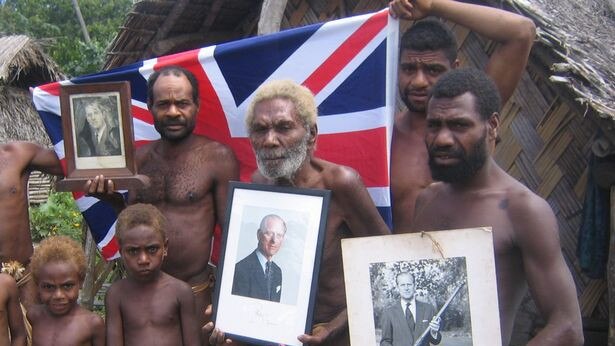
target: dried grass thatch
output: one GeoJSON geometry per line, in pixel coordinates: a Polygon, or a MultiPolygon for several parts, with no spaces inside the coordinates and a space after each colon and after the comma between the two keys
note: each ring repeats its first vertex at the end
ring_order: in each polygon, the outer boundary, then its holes
{"type": "Polygon", "coordinates": [[[606,1],[599,0],[575,1],[543,0],[507,0],[517,11],[531,18],[536,22],[538,29],[538,43],[536,48],[542,48],[551,54],[551,82],[562,84],[574,94],[577,101],[592,108],[601,116],[615,120],[615,12],[606,1]]]}
{"type": "Polygon", "coordinates": [[[26,89],[29,87],[46,83],[52,81],[63,79],[64,75],[60,71],[58,65],[48,56],[43,51],[39,45],[35,41],[28,37],[23,35],[10,36],[0,37],[0,85],[6,85],[26,89]]]}
{"type": "MultiPolygon", "coordinates": [[[[41,120],[32,103],[29,87],[60,80],[65,78],[56,63],[48,57],[34,41],[24,35],[0,37],[0,143],[11,141],[20,140],[35,142],[48,147],[52,145],[45,131],[41,120]]],[[[50,188],[51,178],[38,172],[32,172],[29,182],[29,197],[30,203],[41,203],[46,201],[50,188]]]]}

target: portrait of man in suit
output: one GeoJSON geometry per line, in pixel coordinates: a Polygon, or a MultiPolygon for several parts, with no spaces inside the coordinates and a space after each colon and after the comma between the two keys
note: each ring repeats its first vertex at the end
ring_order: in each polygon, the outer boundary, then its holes
{"type": "Polygon", "coordinates": [[[282,287],[282,273],[280,267],[272,260],[283,244],[287,228],[285,221],[279,216],[274,214],[270,214],[262,218],[257,233],[258,244],[256,249],[250,254],[238,262],[235,267],[232,289],[232,294],[237,295],[276,302],[280,302],[282,287]]]}
{"type": "Polygon", "coordinates": [[[81,125],[77,138],[77,153],[79,157],[111,156],[116,155],[121,155],[120,140],[120,133],[117,122],[117,112],[113,112],[111,107],[105,103],[106,99],[99,97],[92,97],[88,98],[83,98],[85,104],[77,115],[81,119],[76,123],[81,125]]]}
{"type": "Polygon", "coordinates": [[[381,320],[381,328],[382,334],[380,346],[412,346],[423,333],[426,329],[430,329],[419,345],[423,346],[439,344],[442,337],[440,331],[440,317],[435,317],[436,312],[434,308],[431,304],[417,300],[415,294],[416,290],[414,276],[409,272],[399,272],[396,277],[396,285],[400,295],[400,299],[386,308],[383,312],[381,320]]]}

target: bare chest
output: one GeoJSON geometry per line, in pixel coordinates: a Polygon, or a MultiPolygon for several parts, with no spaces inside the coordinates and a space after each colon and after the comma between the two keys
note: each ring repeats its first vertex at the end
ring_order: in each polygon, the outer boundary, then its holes
{"type": "Polygon", "coordinates": [[[75,346],[92,345],[93,331],[91,326],[89,326],[86,318],[75,317],[73,318],[63,318],[59,319],[53,318],[44,318],[36,323],[32,322],[33,328],[33,345],[60,346],[75,346]]]}
{"type": "Polygon", "coordinates": [[[150,203],[154,204],[167,203],[178,205],[189,205],[197,203],[207,197],[213,185],[210,163],[206,162],[193,157],[186,157],[182,160],[178,160],[168,161],[160,159],[149,159],[142,162],[139,168],[139,173],[146,175],[150,178],[150,187],[135,190],[133,197],[135,202],[150,203]]]}
{"type": "Polygon", "coordinates": [[[413,229],[417,231],[429,231],[484,227],[492,227],[495,254],[505,256],[514,250],[514,233],[513,224],[509,217],[508,208],[508,201],[504,196],[494,195],[490,196],[467,196],[459,198],[453,198],[449,196],[432,200],[428,204],[419,206],[416,211],[413,229]]]}
{"type": "Polygon", "coordinates": [[[180,314],[179,304],[174,294],[165,290],[158,290],[158,292],[148,292],[144,294],[137,295],[133,295],[128,299],[123,299],[120,307],[122,314],[122,321],[124,325],[124,329],[128,328],[135,331],[146,328],[157,327],[165,327],[179,325],[179,312],[180,314]]]}
{"type": "Polygon", "coordinates": [[[391,184],[394,194],[398,191],[410,190],[418,188],[422,189],[432,182],[431,175],[428,164],[428,153],[423,139],[415,133],[405,134],[400,134],[396,131],[396,135],[393,139],[391,153],[391,184]]]}

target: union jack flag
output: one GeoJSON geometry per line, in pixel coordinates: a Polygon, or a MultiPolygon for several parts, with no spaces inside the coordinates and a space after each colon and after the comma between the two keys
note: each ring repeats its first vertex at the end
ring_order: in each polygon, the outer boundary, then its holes
{"type": "MultiPolygon", "coordinates": [[[[146,80],[156,70],[167,65],[179,65],[193,72],[199,81],[201,104],[195,132],[231,146],[240,162],[241,180],[248,181],[256,167],[254,155],[248,140],[243,118],[254,91],[264,82],[277,79],[291,79],[306,86],[314,93],[319,108],[317,149],[316,156],[336,163],[353,167],[361,176],[381,214],[390,225],[389,152],[392,121],[395,107],[398,24],[385,10],[378,12],[284,31],[269,35],[250,38],[143,61],[112,70],[37,87],[34,91],[34,102],[58,156],[63,162],[65,157],[60,114],[60,85],[128,80],[131,85],[131,108],[136,146],[160,138],[146,105],[146,80]]],[[[77,205],[82,212],[104,258],[111,259],[119,256],[118,247],[114,237],[116,214],[109,205],[82,193],[74,193],[77,205]]]]}

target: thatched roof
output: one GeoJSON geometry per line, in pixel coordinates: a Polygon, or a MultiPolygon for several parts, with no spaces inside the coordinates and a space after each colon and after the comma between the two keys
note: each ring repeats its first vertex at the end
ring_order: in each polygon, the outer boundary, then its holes
{"type": "Polygon", "coordinates": [[[41,121],[32,103],[28,88],[65,78],[54,61],[46,55],[35,41],[23,35],[0,37],[0,141],[23,140],[36,142],[45,145],[50,145],[49,139],[45,132],[41,121]]]}
{"type": "MultiPolygon", "coordinates": [[[[251,36],[255,35],[263,0],[195,0],[155,1],[147,0],[136,2],[114,40],[107,50],[107,59],[104,69],[117,67],[141,60],[251,36]]],[[[282,28],[294,27],[376,10],[387,7],[388,0],[351,0],[339,1],[317,0],[311,1],[289,0],[282,23],[282,28]]]]}
{"type": "MultiPolygon", "coordinates": [[[[17,140],[23,140],[38,143],[45,146],[51,146],[51,142],[45,131],[41,120],[33,105],[29,87],[60,80],[65,78],[58,66],[50,57],[46,55],[38,44],[27,36],[17,35],[0,37],[0,143],[17,140]]],[[[50,177],[39,172],[32,172],[28,183],[29,203],[42,203],[46,201],[50,188],[50,177]]]]}
{"type": "Polygon", "coordinates": [[[6,85],[26,89],[30,87],[62,79],[64,78],[58,66],[50,57],[46,55],[38,44],[32,39],[23,35],[10,36],[0,37],[0,85],[6,85]]]}
{"type": "Polygon", "coordinates": [[[592,108],[601,116],[615,120],[615,9],[605,0],[570,1],[550,0],[507,0],[517,11],[534,20],[538,28],[538,41],[534,48],[537,54],[542,54],[545,62],[551,61],[550,67],[552,71],[551,82],[560,84],[571,91],[577,101],[592,108]]]}
{"type": "MultiPolygon", "coordinates": [[[[512,6],[517,11],[533,19],[538,27],[538,41],[534,48],[533,58],[543,59],[546,68],[552,70],[550,80],[568,91],[572,97],[583,105],[595,110],[599,116],[615,120],[615,15],[605,0],[588,0],[583,2],[552,0],[506,0],[507,5],[512,6]]],[[[254,35],[259,18],[262,1],[248,0],[197,0],[153,1],[149,0],[136,3],[109,49],[105,69],[116,67],[149,58],[254,35]]],[[[282,23],[282,28],[294,27],[376,10],[387,6],[387,0],[306,1],[300,0],[289,0],[282,23]]],[[[502,6],[502,0],[482,0],[493,6],[502,6]]]]}

